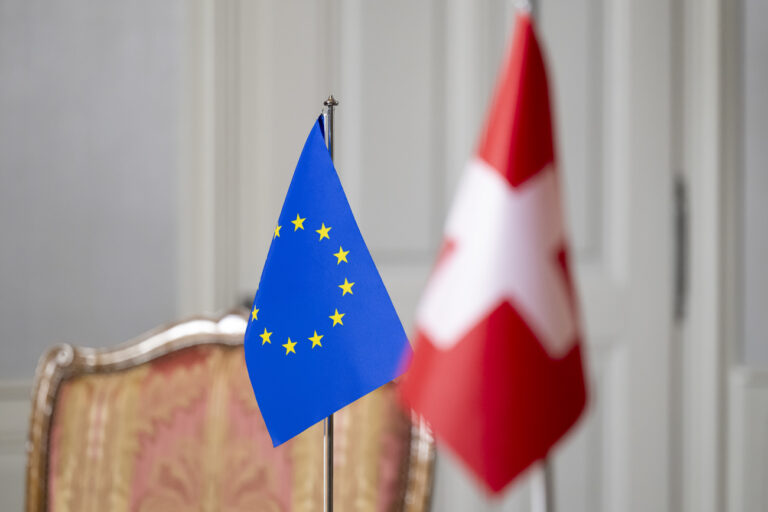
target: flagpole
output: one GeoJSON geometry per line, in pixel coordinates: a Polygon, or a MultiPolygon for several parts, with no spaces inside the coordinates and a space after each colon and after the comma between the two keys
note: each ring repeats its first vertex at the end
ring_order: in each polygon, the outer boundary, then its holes
{"type": "Polygon", "coordinates": [[[551,455],[544,458],[542,472],[543,470],[544,501],[545,499],[544,508],[545,512],[555,512],[554,483],[554,469],[551,455]]]}
{"type": "MultiPolygon", "coordinates": [[[[537,484],[538,492],[535,492],[534,499],[533,510],[543,512],[555,512],[556,508],[555,504],[554,487],[554,466],[552,460],[551,454],[547,454],[543,459],[537,484]]],[[[538,5],[536,0],[517,0],[515,3],[518,10],[529,13],[532,20],[535,18],[538,5]]]]}
{"type": "MultiPolygon", "coordinates": [[[[554,467],[551,454],[548,454],[543,458],[540,470],[540,475],[536,482],[537,492],[534,492],[534,497],[533,510],[543,512],[555,512],[556,508],[555,504],[554,481],[554,467]]],[[[537,0],[517,0],[515,3],[518,10],[529,13],[532,20],[536,17],[537,0]]]]}
{"type": "MultiPolygon", "coordinates": [[[[324,444],[323,455],[324,463],[323,478],[324,488],[323,492],[324,496],[324,512],[333,512],[333,458],[334,436],[334,418],[332,413],[324,421],[324,444]]],[[[332,161],[334,157],[334,141],[333,132],[334,108],[339,104],[332,94],[324,101],[324,136],[332,161]]]]}
{"type": "Polygon", "coordinates": [[[531,476],[531,512],[555,512],[553,466],[551,457],[547,456],[541,460],[541,463],[531,476]]]}
{"type": "MultiPolygon", "coordinates": [[[[534,497],[533,510],[543,512],[555,512],[554,483],[554,469],[551,455],[548,454],[543,458],[537,485],[539,491],[534,493],[534,497]]],[[[535,19],[537,4],[537,0],[516,0],[515,5],[518,10],[529,13],[531,19],[535,19]]]]}

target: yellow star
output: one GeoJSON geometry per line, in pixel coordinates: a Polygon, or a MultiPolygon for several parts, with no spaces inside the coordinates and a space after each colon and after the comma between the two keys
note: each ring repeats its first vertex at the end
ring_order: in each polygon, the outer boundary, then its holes
{"type": "Polygon", "coordinates": [[[329,238],[328,232],[333,228],[329,227],[326,227],[323,222],[322,225],[320,229],[316,230],[316,232],[320,234],[319,242],[320,240],[321,242],[323,238],[329,238]]]}
{"type": "Polygon", "coordinates": [[[312,349],[316,346],[322,346],[320,342],[320,340],[325,336],[321,335],[318,335],[316,331],[314,331],[314,335],[308,339],[313,342],[312,343],[312,349]]]}
{"type": "Polygon", "coordinates": [[[349,283],[346,277],[344,284],[338,285],[342,290],[343,291],[342,296],[346,295],[348,293],[353,294],[352,290],[352,286],[356,283],[353,282],[349,283]]]}
{"type": "Polygon", "coordinates": [[[280,230],[282,226],[281,225],[277,225],[275,229],[273,238],[276,237],[280,237],[280,230]]]}
{"type": "Polygon", "coordinates": [[[342,317],[346,315],[343,313],[339,313],[337,309],[335,309],[335,314],[328,317],[333,320],[333,324],[332,326],[339,324],[343,325],[342,318],[342,317]]]}
{"type": "Polygon", "coordinates": [[[292,342],[289,336],[287,343],[282,345],[282,346],[286,348],[286,356],[290,353],[296,353],[294,348],[296,344],[296,342],[292,342]]]}
{"type": "Polygon", "coordinates": [[[296,231],[299,229],[304,229],[303,223],[306,218],[301,218],[297,212],[297,216],[296,219],[291,221],[294,225],[294,231],[296,231]]]}
{"type": "Polygon", "coordinates": [[[258,316],[259,309],[255,308],[254,308],[252,312],[252,320],[258,320],[258,316]]]}
{"type": "Polygon", "coordinates": [[[262,346],[266,343],[271,343],[270,337],[272,333],[267,331],[266,326],[263,333],[259,335],[262,339],[262,346]]]}
{"type": "Polygon", "coordinates": [[[340,245],[339,252],[333,254],[337,259],[337,265],[341,263],[342,261],[347,262],[348,262],[346,257],[349,252],[349,250],[345,251],[343,250],[341,246],[340,245]]]}

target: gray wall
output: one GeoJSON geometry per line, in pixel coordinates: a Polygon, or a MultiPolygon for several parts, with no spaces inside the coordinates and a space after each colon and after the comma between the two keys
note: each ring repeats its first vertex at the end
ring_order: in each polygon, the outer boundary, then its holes
{"type": "Polygon", "coordinates": [[[176,215],[179,67],[181,46],[182,14],[180,0],[158,2],[151,0],[108,2],[94,0],[44,1],[35,0],[0,0],[0,378],[30,379],[37,359],[44,349],[59,340],[91,345],[111,345],[175,317],[176,215]]]}
{"type": "Polygon", "coordinates": [[[763,0],[744,0],[743,7],[744,25],[743,38],[743,113],[744,156],[743,203],[743,295],[742,299],[744,335],[743,355],[744,361],[750,364],[768,364],[768,52],[768,33],[765,29],[765,23],[768,18],[768,3],[763,0]]]}

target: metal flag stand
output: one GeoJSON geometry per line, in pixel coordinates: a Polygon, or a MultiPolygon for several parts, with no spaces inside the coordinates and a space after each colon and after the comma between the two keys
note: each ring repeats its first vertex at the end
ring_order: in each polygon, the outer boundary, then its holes
{"type": "MultiPolygon", "coordinates": [[[[332,413],[324,421],[324,437],[323,460],[324,465],[323,474],[323,486],[324,504],[323,508],[324,512],[333,512],[333,458],[334,436],[334,418],[332,413]]],[[[324,136],[332,161],[334,157],[333,121],[334,117],[334,108],[339,104],[332,94],[324,101],[324,109],[323,113],[324,123],[324,136]]]]}

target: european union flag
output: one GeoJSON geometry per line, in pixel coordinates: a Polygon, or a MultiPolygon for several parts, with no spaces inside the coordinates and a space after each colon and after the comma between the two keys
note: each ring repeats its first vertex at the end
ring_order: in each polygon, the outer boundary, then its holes
{"type": "Polygon", "coordinates": [[[336,411],[398,376],[405,351],[411,351],[407,337],[357,225],[325,144],[321,117],[312,128],[297,165],[276,226],[245,335],[245,356],[254,393],[274,446],[279,445],[336,411]]]}

